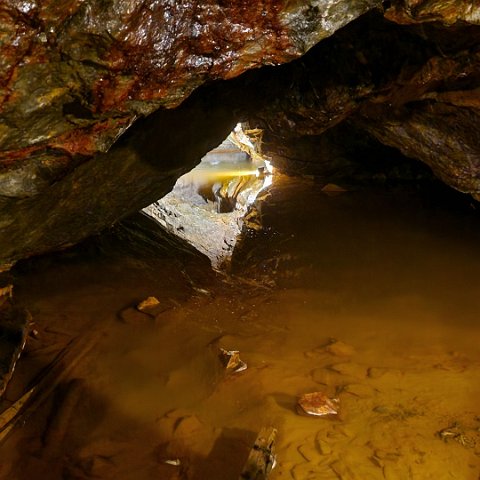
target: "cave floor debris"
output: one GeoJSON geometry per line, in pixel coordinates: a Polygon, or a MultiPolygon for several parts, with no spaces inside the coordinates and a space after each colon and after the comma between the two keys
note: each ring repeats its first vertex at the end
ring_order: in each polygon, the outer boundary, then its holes
{"type": "Polygon", "coordinates": [[[0,398],[3,394],[13,373],[17,362],[25,346],[27,336],[30,328],[31,314],[26,310],[13,304],[12,285],[6,287],[0,288],[0,398]]]}
{"type": "Polygon", "coordinates": [[[29,339],[0,407],[3,411],[21,397],[38,374],[76,338],[97,328],[104,332],[82,361],[77,363],[28,418],[13,429],[0,445],[0,478],[4,480],[42,479],[191,480],[238,480],[262,424],[276,428],[276,465],[268,480],[403,480],[408,478],[477,480],[480,469],[480,377],[478,272],[480,267],[478,215],[459,205],[441,206],[442,197],[434,192],[352,191],[330,198],[310,182],[290,181],[276,186],[262,210],[266,229],[245,241],[238,253],[235,275],[245,274],[249,282],[224,281],[210,270],[207,261],[181,251],[146,249],[115,254],[118,244],[105,250],[80,246],[68,252],[25,262],[10,274],[19,300],[33,313],[37,335],[29,339]],[[340,400],[338,414],[325,417],[302,417],[294,411],[298,397],[314,391],[340,400]],[[137,312],[147,320],[124,322],[118,314],[154,295],[163,309],[153,317],[137,312]],[[227,350],[238,350],[249,369],[238,375],[224,375],[216,344],[227,350]],[[254,287],[268,277],[276,283],[271,289],[254,287]],[[54,415],[57,401],[65,414],[54,415]]]}

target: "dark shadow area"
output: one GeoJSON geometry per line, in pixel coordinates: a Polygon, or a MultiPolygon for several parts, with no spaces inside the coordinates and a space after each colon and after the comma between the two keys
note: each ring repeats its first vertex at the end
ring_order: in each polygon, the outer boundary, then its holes
{"type": "Polygon", "coordinates": [[[199,460],[197,465],[189,478],[193,480],[198,480],[218,478],[229,479],[237,479],[242,471],[258,432],[253,432],[240,429],[224,428],[215,443],[210,453],[207,458],[199,460]]]}

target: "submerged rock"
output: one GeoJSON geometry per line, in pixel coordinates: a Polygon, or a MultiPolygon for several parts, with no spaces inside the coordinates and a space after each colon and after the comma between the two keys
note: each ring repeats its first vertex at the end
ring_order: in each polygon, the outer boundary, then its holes
{"type": "Polygon", "coordinates": [[[335,398],[330,398],[320,392],[315,392],[309,393],[303,395],[298,399],[297,410],[299,414],[313,416],[325,416],[336,415],[338,411],[339,400],[335,398]]]}
{"type": "Polygon", "coordinates": [[[227,372],[238,373],[243,371],[248,368],[247,364],[241,360],[240,356],[240,352],[236,350],[226,350],[220,347],[220,352],[219,356],[224,367],[227,372]]]}

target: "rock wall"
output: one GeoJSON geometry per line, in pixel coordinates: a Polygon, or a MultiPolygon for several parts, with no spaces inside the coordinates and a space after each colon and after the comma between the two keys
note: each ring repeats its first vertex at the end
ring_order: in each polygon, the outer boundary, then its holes
{"type": "MultiPolygon", "coordinates": [[[[294,165],[302,154],[295,139],[316,137],[325,143],[324,133],[340,126],[361,132],[428,164],[447,183],[479,199],[478,150],[479,26],[479,8],[475,1],[394,0],[382,3],[378,0],[264,0],[255,4],[246,0],[180,0],[4,0],[0,7],[0,263],[4,268],[21,258],[67,246],[99,231],[166,194],[178,176],[198,162],[209,149],[219,144],[238,120],[249,120],[267,128],[267,143],[279,163],[294,165]],[[311,54],[285,66],[253,68],[289,62],[311,50],[311,54]],[[372,9],[377,12],[354,20],[372,9]]],[[[329,133],[328,146],[338,137],[329,133]]],[[[325,159],[317,158],[316,169],[325,159]]]]}
{"type": "Polygon", "coordinates": [[[232,78],[251,68],[287,62],[300,56],[320,40],[378,4],[380,0],[312,0],[308,1],[266,0],[257,3],[245,0],[101,0],[27,0],[5,0],[0,6],[0,195],[18,197],[36,195],[99,152],[105,152],[140,117],[162,108],[175,108],[198,87],[207,81],[232,78]]]}
{"type": "Polygon", "coordinates": [[[398,0],[391,2],[392,6],[386,10],[385,18],[399,23],[408,24],[427,22],[440,22],[446,25],[452,25],[458,22],[463,22],[473,24],[480,25],[480,5],[474,0],[398,0]]]}
{"type": "Polygon", "coordinates": [[[135,133],[112,149],[116,141],[140,118],[153,112],[176,107],[198,87],[207,81],[232,78],[251,68],[290,61],[303,54],[316,43],[350,21],[379,4],[379,0],[331,0],[289,1],[265,0],[256,4],[243,0],[197,2],[193,0],[68,0],[64,2],[53,0],[6,0],[0,4],[0,209],[0,264],[6,268],[18,259],[74,243],[157,199],[167,193],[177,177],[196,162],[225,137],[231,127],[232,113],[219,106],[190,106],[176,117],[163,113],[135,126],[135,133]],[[190,108],[192,118],[183,116],[190,108]],[[225,124],[215,123],[220,116],[225,124]]]}
{"type": "Polygon", "coordinates": [[[314,173],[321,176],[343,175],[347,177],[363,163],[369,163],[361,154],[363,147],[374,139],[384,145],[393,147],[407,157],[425,162],[443,182],[480,200],[480,132],[476,126],[480,119],[480,27],[462,24],[447,27],[442,25],[402,26],[387,21],[373,12],[344,28],[333,37],[322,42],[299,61],[282,67],[281,83],[265,80],[276,85],[265,108],[259,109],[250,120],[251,125],[266,129],[265,146],[278,166],[293,173],[314,173]]]}

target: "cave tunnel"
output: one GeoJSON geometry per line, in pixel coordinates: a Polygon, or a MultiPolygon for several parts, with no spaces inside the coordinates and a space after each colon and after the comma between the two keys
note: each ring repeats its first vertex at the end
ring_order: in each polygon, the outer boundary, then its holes
{"type": "Polygon", "coordinates": [[[480,479],[480,324],[480,253],[480,5],[470,0],[311,0],[307,1],[85,0],[5,0],[0,7],[0,480],[114,479],[119,480],[370,480],[445,479],[480,479]]]}

